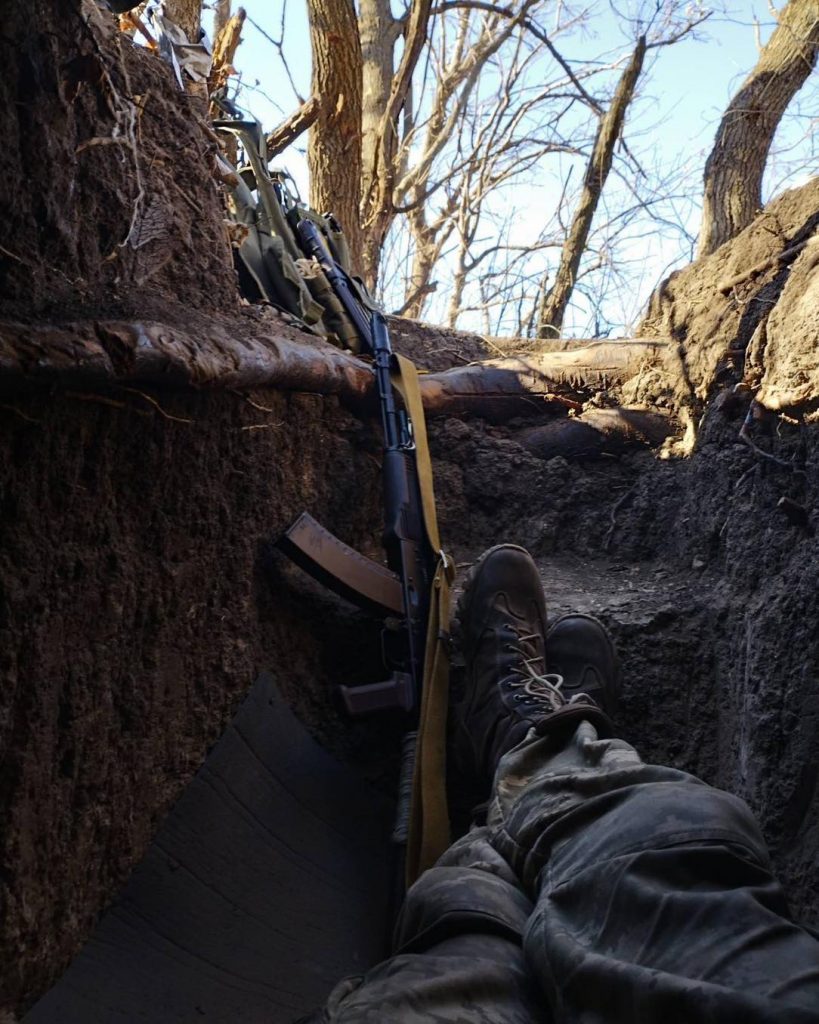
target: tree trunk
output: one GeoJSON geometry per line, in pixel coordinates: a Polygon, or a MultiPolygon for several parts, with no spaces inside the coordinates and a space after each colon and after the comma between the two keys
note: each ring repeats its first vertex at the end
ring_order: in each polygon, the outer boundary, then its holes
{"type": "MultiPolygon", "coordinates": [[[[0,361],[6,378],[36,379],[41,383],[104,387],[152,385],[245,388],[266,387],[334,395],[352,409],[376,410],[377,396],[372,369],[363,361],[326,343],[308,347],[296,335],[237,339],[232,331],[215,321],[209,331],[190,331],[165,323],[140,324],[102,320],[92,323],[75,323],[64,327],[0,324],[0,361]]],[[[428,416],[478,415],[497,422],[529,413],[578,411],[581,398],[622,384],[662,357],[671,339],[594,342],[564,350],[487,360],[436,373],[421,374],[419,382],[424,406],[428,416]]]]}
{"type": "Polygon", "coordinates": [[[166,0],[166,11],[169,18],[183,29],[190,41],[194,43],[198,42],[201,25],[201,0],[166,0]]]}
{"type": "Polygon", "coordinates": [[[604,454],[618,454],[636,448],[657,448],[679,427],[671,416],[638,407],[619,407],[617,408],[593,409],[578,416],[555,419],[546,424],[518,432],[515,438],[523,447],[544,460],[560,456],[567,459],[592,457],[604,454]]]}
{"type": "Polygon", "coordinates": [[[365,228],[363,255],[365,281],[372,291],[376,288],[379,273],[381,249],[395,214],[393,193],[400,163],[398,121],[411,87],[412,76],[426,40],[428,24],[432,8],[431,0],[413,0],[405,19],[404,48],[399,66],[392,79],[378,127],[372,169],[368,168],[369,188],[362,193],[362,216],[365,228]]]}
{"type": "Polygon", "coordinates": [[[545,338],[560,335],[565,312],[573,291],[581,258],[585,249],[593,218],[612,163],[614,149],[621,132],[626,112],[633,95],[642,67],[646,49],[646,40],[643,35],[639,40],[630,60],[621,77],[610,106],[600,122],[592,154],[587,168],[580,200],[561,253],[560,263],[554,284],[544,297],[539,317],[538,337],[545,338]]]}
{"type": "Polygon", "coordinates": [[[308,146],[308,165],[310,177],[310,204],[321,213],[333,212],[341,224],[349,242],[355,272],[359,272],[361,246],[360,201],[361,175],[362,60],[356,13],[351,0],[307,0],[313,61],[311,92],[322,100],[317,119],[310,132],[308,146]]]}
{"type": "Polygon", "coordinates": [[[789,102],[804,83],[815,65],[819,48],[819,2],[815,0],[791,0],[779,15],[779,24],[761,53],[756,65],[724,113],[712,150],[705,165],[703,211],[697,258],[707,256],[750,224],[762,206],[762,181],[768,154],[777,126],[789,102]]]}
{"type": "Polygon", "coordinates": [[[359,22],[362,57],[362,172],[361,195],[368,194],[373,182],[381,121],[388,102],[394,74],[394,49],[401,30],[401,23],[392,16],[389,0],[361,0],[359,22]]]}

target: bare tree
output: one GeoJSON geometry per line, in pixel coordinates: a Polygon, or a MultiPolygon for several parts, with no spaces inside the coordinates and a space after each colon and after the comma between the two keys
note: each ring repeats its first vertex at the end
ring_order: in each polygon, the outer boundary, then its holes
{"type": "MultiPolygon", "coordinates": [[[[577,73],[566,71],[550,38],[538,28],[535,18],[551,5],[531,0],[507,9],[484,3],[445,3],[436,8],[424,68],[404,113],[404,130],[393,202],[399,225],[410,229],[403,242],[406,285],[401,311],[418,318],[439,285],[433,278],[436,268],[445,263],[447,318],[452,324],[464,309],[466,287],[504,252],[524,250],[500,239],[491,210],[494,199],[515,183],[521,184],[547,153],[578,152],[586,137],[580,126],[585,114],[574,110],[576,103],[583,109],[596,105],[579,79],[600,73],[600,69],[585,68],[577,73]]],[[[577,24],[575,19],[556,23],[553,36],[577,24]]]]}
{"type": "Polygon", "coordinates": [[[364,225],[364,253],[365,279],[372,288],[377,280],[383,244],[395,214],[394,193],[397,179],[402,163],[399,153],[399,119],[411,90],[413,76],[426,41],[432,5],[430,0],[413,0],[403,22],[403,50],[399,64],[392,78],[385,106],[381,112],[372,157],[372,165],[366,168],[367,189],[363,192],[361,206],[364,225]]]}
{"type": "Polygon", "coordinates": [[[788,104],[806,80],[815,66],[819,49],[819,3],[815,0],[790,0],[779,14],[777,27],[761,52],[756,65],[730,103],[721,120],[713,148],[705,165],[703,211],[698,250],[698,257],[706,256],[737,234],[753,220],[762,205],[762,180],[773,137],[788,104]]]}
{"type": "Polygon", "coordinates": [[[580,262],[586,247],[593,218],[604,186],[611,168],[615,146],[621,134],[627,109],[631,101],[643,64],[647,43],[644,34],[639,39],[619,82],[609,109],[601,119],[590,160],[586,170],[581,196],[562,250],[560,262],[554,283],[546,293],[539,314],[538,337],[560,336],[566,309],[574,287],[580,262]]]}
{"type": "MultiPolygon", "coordinates": [[[[630,282],[646,275],[637,253],[655,244],[653,225],[671,226],[682,257],[690,255],[693,243],[688,224],[696,190],[693,165],[660,163],[631,127],[627,146],[621,130],[630,90],[645,110],[634,82],[650,81],[649,51],[687,36],[707,15],[707,9],[678,0],[638,0],[612,9],[631,38],[647,37],[643,54],[591,49],[595,8],[574,8],[555,0],[512,0],[504,6],[479,0],[442,0],[410,4],[401,17],[386,0],[308,0],[314,52],[312,100],[296,95],[299,107],[275,133],[276,148],[297,136],[319,111],[308,146],[312,205],[335,211],[350,236],[359,271],[389,307],[414,317],[428,315],[452,323],[481,321],[497,330],[554,333],[570,320],[574,329],[609,331],[605,310],[613,291],[629,292],[630,282]],[[534,229],[523,212],[543,179],[543,224],[534,229]],[[563,58],[580,42],[584,60],[563,58]],[[562,260],[551,256],[563,247],[562,260]]],[[[271,39],[284,61],[284,13],[281,39],[271,39]]]]}

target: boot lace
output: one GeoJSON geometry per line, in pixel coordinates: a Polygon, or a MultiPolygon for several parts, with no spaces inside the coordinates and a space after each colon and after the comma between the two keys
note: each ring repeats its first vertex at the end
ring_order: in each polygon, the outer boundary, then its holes
{"type": "Polygon", "coordinates": [[[511,673],[518,678],[510,681],[510,686],[518,691],[514,700],[525,700],[527,696],[538,702],[545,701],[554,711],[567,704],[582,703],[595,703],[588,694],[581,692],[574,694],[569,698],[562,692],[563,676],[557,673],[538,672],[533,666],[539,663],[545,670],[545,659],[543,655],[532,655],[532,651],[537,649],[535,645],[541,637],[538,633],[525,633],[512,627],[518,642],[506,644],[506,649],[519,655],[520,661],[511,668],[511,673]]]}
{"type": "Polygon", "coordinates": [[[506,644],[506,649],[519,655],[519,661],[511,669],[511,673],[518,678],[510,681],[511,687],[520,691],[515,695],[515,700],[524,700],[527,696],[533,698],[535,702],[545,701],[552,710],[556,710],[568,702],[561,691],[563,678],[560,674],[537,671],[535,665],[540,664],[541,669],[545,669],[545,661],[543,655],[531,654],[541,636],[537,633],[525,633],[512,627],[518,642],[506,644]]]}

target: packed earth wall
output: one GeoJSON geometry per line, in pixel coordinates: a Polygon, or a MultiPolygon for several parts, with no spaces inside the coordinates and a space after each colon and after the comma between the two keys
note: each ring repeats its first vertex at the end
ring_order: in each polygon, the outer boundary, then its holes
{"type": "Polygon", "coordinates": [[[342,411],[333,399],[295,394],[102,393],[18,388],[0,400],[0,533],[0,753],[0,815],[3,825],[0,848],[2,1007],[13,1008],[28,1004],[57,977],[143,852],[163,815],[201,763],[260,669],[271,669],[282,691],[330,749],[356,744],[355,730],[343,730],[326,681],[330,665],[377,663],[377,631],[349,629],[335,603],[314,591],[294,592],[271,542],[302,510],[309,510],[349,543],[365,548],[372,543],[379,488],[369,428],[342,411]]]}

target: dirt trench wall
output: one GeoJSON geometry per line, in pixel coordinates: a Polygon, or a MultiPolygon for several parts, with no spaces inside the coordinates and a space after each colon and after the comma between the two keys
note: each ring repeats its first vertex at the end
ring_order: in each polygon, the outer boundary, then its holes
{"type": "MultiPolygon", "coordinates": [[[[349,759],[366,755],[375,771],[392,756],[388,734],[374,747],[373,734],[338,717],[329,681],[353,681],[365,663],[378,678],[377,629],[344,611],[269,550],[269,539],[306,507],[357,548],[376,552],[380,493],[377,432],[341,410],[333,399],[301,394],[124,390],[40,390],[1,396],[0,671],[7,682],[0,708],[0,813],[8,824],[0,853],[6,910],[0,950],[6,970],[1,1008],[25,1005],[53,981],[137,860],[167,808],[199,765],[258,669],[271,667],[296,710],[324,744],[349,759]]],[[[675,765],[746,797],[758,816],[794,910],[805,922],[819,924],[819,805],[814,751],[819,739],[819,555],[816,544],[819,468],[817,429],[778,421],[756,425],[756,441],[798,471],[766,461],[737,440],[748,398],[716,403],[703,423],[694,457],[663,462],[650,453],[595,460],[536,459],[500,427],[447,419],[430,423],[442,535],[461,563],[501,540],[526,544],[540,562],[553,609],[583,608],[601,616],[614,632],[623,660],[622,732],[650,759],[675,765]],[[783,495],[807,510],[805,523],[793,523],[776,506],[783,495]]]]}
{"type": "Polygon", "coordinates": [[[105,393],[20,390],[0,396],[0,815],[0,903],[4,908],[0,933],[0,1010],[26,1006],[55,980],[142,853],[166,810],[195,772],[260,668],[271,669],[288,698],[328,746],[356,743],[356,731],[340,727],[326,680],[341,667],[376,660],[377,632],[345,630],[338,603],[304,589],[268,544],[303,508],[311,511],[352,545],[370,547],[380,491],[370,428],[341,411],[333,399],[295,394],[105,393]]]}
{"type": "Polygon", "coordinates": [[[86,309],[129,316],[137,309],[144,318],[154,306],[170,301],[182,308],[235,308],[237,301],[236,285],[212,166],[216,147],[200,102],[178,90],[171,68],[115,30],[114,18],[91,0],[40,0],[5,5],[0,43],[0,182],[0,310],[6,319],[67,318],[86,309]]]}
{"type": "MultiPolygon", "coordinates": [[[[259,668],[272,668],[292,705],[324,743],[344,755],[380,757],[371,735],[340,721],[330,696],[329,679],[376,662],[377,633],[300,580],[269,550],[269,540],[304,507],[361,550],[376,549],[379,493],[377,435],[330,399],[301,394],[126,390],[98,391],[78,381],[72,388],[0,389],[0,816],[1,1009],[25,1007],[55,979],[144,849],[163,814],[201,762],[259,668]]],[[[756,455],[737,438],[750,399],[722,402],[716,395],[758,364],[767,405],[814,402],[815,343],[767,310],[786,293],[815,329],[815,308],[801,300],[815,284],[816,185],[778,200],[738,249],[725,248],[671,280],[657,296],[644,333],[674,337],[672,384],[651,396],[699,415],[712,398],[692,459],[660,462],[651,454],[581,463],[536,459],[505,430],[451,419],[431,428],[443,536],[464,562],[500,539],[523,543],[555,573],[576,570],[575,594],[612,627],[623,653],[623,732],[649,757],[685,768],[747,797],[757,814],[800,918],[819,924],[819,819],[815,752],[819,738],[819,559],[815,535],[819,463],[816,428],[774,420],[754,425],[760,445],[795,464],[787,470],[756,455]],[[776,507],[783,495],[805,509],[806,524],[792,523],[776,507]],[[765,267],[739,280],[755,261],[765,267]]],[[[0,317],[50,323],[120,316],[187,323],[236,306],[235,286],[211,172],[212,140],[165,65],[110,32],[110,18],[88,28],[95,4],[39,0],[6,13],[2,38],[0,192],[0,317]]],[[[473,357],[457,343],[453,360],[473,357]]]]}
{"type": "Polygon", "coordinates": [[[620,511],[611,554],[624,561],[654,558],[688,576],[680,608],[672,598],[638,652],[629,715],[635,739],[650,757],[666,758],[745,798],[756,814],[797,918],[819,927],[819,802],[817,750],[819,746],[819,503],[819,426],[793,425],[775,419],[756,427],[755,439],[763,449],[792,464],[792,469],[766,460],[736,442],[746,408],[711,408],[703,426],[698,451],[689,462],[656,465],[639,483],[620,511]],[[782,498],[792,501],[790,517],[780,506],[782,498]],[[650,669],[647,683],[640,682],[646,663],[650,669]]]}
{"type": "Polygon", "coordinates": [[[499,429],[451,420],[432,426],[442,535],[455,545],[458,561],[471,561],[483,547],[504,540],[528,546],[541,566],[548,603],[555,614],[580,609],[602,617],[615,636],[622,660],[623,697],[617,726],[646,759],[678,767],[745,798],[757,816],[796,918],[819,927],[819,796],[816,752],[819,738],[819,426],[792,424],[773,416],[753,425],[755,443],[791,467],[766,460],[738,439],[751,397],[716,402],[701,425],[697,449],[691,457],[662,461],[650,453],[598,460],[538,460],[499,429]],[[793,502],[790,519],[778,504],[783,497],[793,502]]]}

